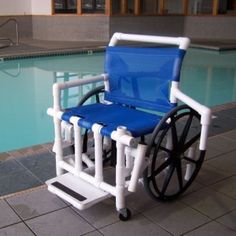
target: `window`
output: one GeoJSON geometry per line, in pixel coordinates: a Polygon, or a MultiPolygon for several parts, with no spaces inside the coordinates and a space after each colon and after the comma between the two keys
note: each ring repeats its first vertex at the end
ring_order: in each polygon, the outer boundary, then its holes
{"type": "Polygon", "coordinates": [[[116,15],[114,14],[120,14],[121,12],[121,1],[115,0],[117,1],[112,1],[112,14],[116,15]]]}
{"type": "Polygon", "coordinates": [[[213,10],[213,0],[189,0],[189,13],[192,14],[196,15],[197,14],[212,14],[213,10]]]}
{"type": "Polygon", "coordinates": [[[127,5],[128,9],[126,10],[128,10],[128,14],[133,14],[134,12],[134,0],[128,0],[128,7],[127,5]]]}
{"type": "Polygon", "coordinates": [[[183,14],[183,1],[181,0],[174,0],[176,1],[170,0],[165,0],[164,4],[165,8],[164,9],[164,13],[169,14],[183,14]]]}
{"type": "Polygon", "coordinates": [[[105,0],[82,0],[82,13],[105,13],[105,0]]]}
{"type": "Polygon", "coordinates": [[[219,0],[219,5],[218,14],[223,14],[236,15],[236,0],[226,0],[228,1],[223,0],[219,0]]]}
{"type": "Polygon", "coordinates": [[[77,13],[77,0],[54,0],[54,13],[62,13],[64,14],[77,13]]]}
{"type": "Polygon", "coordinates": [[[158,1],[156,0],[142,0],[141,3],[141,13],[144,14],[158,14],[158,1]]]}
{"type": "Polygon", "coordinates": [[[58,14],[76,14],[80,15],[87,14],[125,15],[166,15],[170,14],[187,15],[207,15],[207,14],[215,16],[221,14],[236,15],[236,0],[52,0],[53,13],[58,14]]]}

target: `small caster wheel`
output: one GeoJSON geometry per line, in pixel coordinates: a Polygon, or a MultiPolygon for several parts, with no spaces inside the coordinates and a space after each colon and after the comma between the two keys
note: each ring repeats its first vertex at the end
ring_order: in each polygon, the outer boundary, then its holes
{"type": "Polygon", "coordinates": [[[125,208],[119,211],[119,219],[122,221],[128,221],[131,217],[131,211],[127,208],[125,208]]]}

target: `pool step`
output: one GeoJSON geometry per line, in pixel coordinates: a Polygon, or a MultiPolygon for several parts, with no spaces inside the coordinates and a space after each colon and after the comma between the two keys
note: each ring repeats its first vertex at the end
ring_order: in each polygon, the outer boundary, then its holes
{"type": "Polygon", "coordinates": [[[80,210],[83,210],[106,198],[110,197],[110,194],[99,189],[89,183],[78,177],[71,174],[71,173],[67,173],[62,175],[46,181],[46,183],[48,186],[48,190],[63,199],[70,203],[74,206],[80,210]]]}

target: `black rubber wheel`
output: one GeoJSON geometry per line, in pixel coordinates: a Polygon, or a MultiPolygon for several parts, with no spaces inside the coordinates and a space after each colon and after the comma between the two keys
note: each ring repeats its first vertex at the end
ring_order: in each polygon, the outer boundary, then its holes
{"type": "Polygon", "coordinates": [[[201,129],[200,122],[200,115],[195,111],[186,105],[181,105],[166,114],[155,129],[149,142],[146,155],[150,158],[151,162],[144,172],[144,181],[146,189],[152,198],[165,201],[174,199],[184,192],[191,184],[197,175],[200,169],[204,159],[205,151],[200,151],[197,146],[200,136],[201,129]]]}
{"type": "Polygon", "coordinates": [[[95,102],[97,103],[101,103],[103,98],[102,99],[102,95],[103,95],[105,90],[104,89],[104,85],[100,85],[102,86],[99,86],[89,92],[82,97],[77,106],[81,106],[85,104],[88,100],[95,98],[95,102]]]}
{"type": "Polygon", "coordinates": [[[127,208],[123,209],[122,209],[120,213],[119,211],[119,219],[122,221],[128,221],[131,217],[131,211],[127,208]]]}

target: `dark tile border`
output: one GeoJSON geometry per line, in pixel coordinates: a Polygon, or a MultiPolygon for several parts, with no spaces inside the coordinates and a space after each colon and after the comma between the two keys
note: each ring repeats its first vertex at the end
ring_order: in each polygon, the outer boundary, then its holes
{"type": "Polygon", "coordinates": [[[105,51],[105,47],[101,46],[100,47],[94,48],[87,48],[77,49],[53,50],[49,50],[34,52],[17,53],[14,55],[4,55],[0,56],[0,60],[5,61],[7,61],[19,59],[24,59],[41,57],[60,56],[64,56],[78,54],[89,54],[103,52],[105,51]]]}

